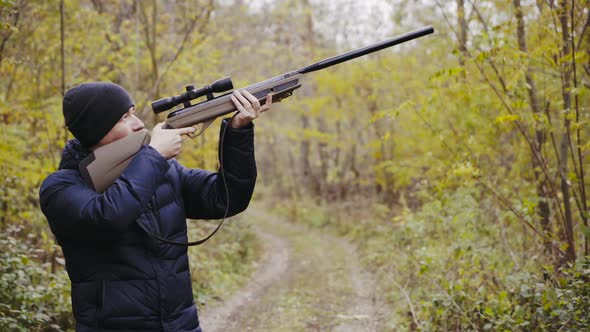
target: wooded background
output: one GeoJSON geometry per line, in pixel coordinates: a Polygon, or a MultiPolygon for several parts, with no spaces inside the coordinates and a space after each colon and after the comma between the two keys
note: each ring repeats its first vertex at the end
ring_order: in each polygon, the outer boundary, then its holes
{"type": "MultiPolygon", "coordinates": [[[[256,121],[256,149],[260,175],[254,200],[262,201],[295,220],[348,235],[360,247],[364,264],[379,276],[380,285],[394,309],[390,324],[410,330],[583,330],[589,327],[590,280],[587,167],[589,163],[590,16],[588,0],[376,0],[372,1],[318,0],[245,1],[241,0],[125,0],[58,0],[44,1],[0,0],[0,229],[0,330],[71,330],[68,283],[61,256],[38,205],[38,190],[43,179],[57,168],[64,143],[70,138],[61,115],[61,100],[66,89],[87,81],[112,81],[125,87],[134,99],[139,115],[149,128],[166,117],[152,114],[150,101],[181,93],[186,85],[202,86],[229,75],[237,88],[382,39],[432,24],[436,34],[307,76],[301,89],[256,121]]],[[[246,275],[256,238],[232,224],[223,236],[236,246],[224,248],[205,268],[195,286],[195,296],[204,301],[220,287],[207,279],[212,275],[246,275]]],[[[181,159],[186,166],[216,170],[218,133],[214,125],[205,135],[184,143],[181,159]]],[[[197,262],[210,260],[211,248],[190,253],[197,262]]]]}

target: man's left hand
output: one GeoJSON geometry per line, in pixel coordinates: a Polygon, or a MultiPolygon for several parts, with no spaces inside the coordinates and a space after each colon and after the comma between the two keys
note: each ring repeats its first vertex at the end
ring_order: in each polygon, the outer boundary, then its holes
{"type": "Polygon", "coordinates": [[[239,91],[235,90],[232,95],[231,99],[235,105],[238,111],[238,113],[233,119],[230,125],[233,128],[240,128],[247,125],[260,116],[261,113],[270,109],[272,102],[272,95],[268,94],[264,105],[260,105],[258,99],[249,92],[245,90],[239,91]]]}

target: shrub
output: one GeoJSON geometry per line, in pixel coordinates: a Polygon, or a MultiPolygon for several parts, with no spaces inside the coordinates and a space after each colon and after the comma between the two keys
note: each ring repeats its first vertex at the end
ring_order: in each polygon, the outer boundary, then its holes
{"type": "Polygon", "coordinates": [[[541,277],[528,273],[521,273],[508,278],[503,287],[490,288],[481,286],[477,288],[454,285],[445,292],[433,295],[431,304],[422,307],[426,317],[428,330],[468,330],[481,328],[485,331],[590,331],[590,311],[588,307],[590,300],[590,257],[582,257],[574,266],[561,269],[557,274],[558,278],[551,278],[549,270],[541,277]]]}
{"type": "Polygon", "coordinates": [[[27,244],[22,235],[18,237],[20,229],[13,227],[8,227],[7,231],[0,233],[0,280],[0,331],[61,331],[72,330],[74,325],[71,309],[69,280],[64,270],[55,273],[51,273],[48,268],[36,260],[35,250],[27,244]]]}

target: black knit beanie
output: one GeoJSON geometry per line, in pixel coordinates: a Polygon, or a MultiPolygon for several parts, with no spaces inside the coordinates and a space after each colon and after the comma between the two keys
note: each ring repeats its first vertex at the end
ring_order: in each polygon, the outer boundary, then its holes
{"type": "Polygon", "coordinates": [[[116,84],[108,82],[93,82],[79,85],[67,91],[64,97],[63,104],[63,112],[66,124],[69,130],[81,143],[84,147],[91,147],[98,143],[114,126],[130,108],[134,104],[126,90],[116,84]]]}

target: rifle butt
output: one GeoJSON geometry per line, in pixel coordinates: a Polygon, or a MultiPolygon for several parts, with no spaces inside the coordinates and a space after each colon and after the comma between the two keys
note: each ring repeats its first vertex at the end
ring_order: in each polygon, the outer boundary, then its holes
{"type": "Polygon", "coordinates": [[[150,134],[146,129],[142,129],[112,143],[100,147],[96,149],[80,162],[79,169],[84,179],[96,192],[101,193],[111,186],[115,181],[123,172],[133,158],[141,148],[142,145],[150,142],[150,134]]]}

